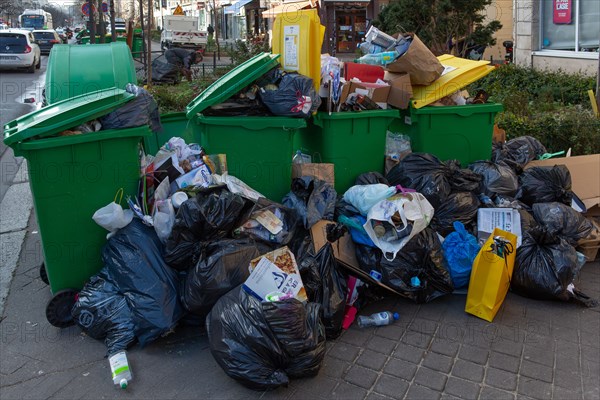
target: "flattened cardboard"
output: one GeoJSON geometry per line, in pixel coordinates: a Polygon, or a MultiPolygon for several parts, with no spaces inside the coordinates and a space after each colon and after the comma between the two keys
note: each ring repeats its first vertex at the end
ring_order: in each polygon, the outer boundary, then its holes
{"type": "Polygon", "coordinates": [[[407,109],[413,94],[411,81],[409,74],[403,73],[396,73],[385,71],[384,80],[390,84],[390,91],[388,96],[387,103],[392,106],[401,109],[407,109]]]}
{"type": "Polygon", "coordinates": [[[382,85],[374,83],[368,83],[349,81],[344,84],[342,88],[342,94],[341,92],[340,102],[343,103],[347,100],[348,96],[356,91],[356,89],[361,89],[369,91],[368,97],[372,99],[374,102],[381,103],[386,103],[390,92],[390,86],[386,85],[382,85]]]}
{"type": "Polygon", "coordinates": [[[318,179],[322,180],[334,186],[335,182],[335,175],[334,171],[335,165],[332,163],[299,163],[301,164],[293,163],[292,166],[292,179],[297,178],[304,176],[313,176],[318,179]]]}
{"type": "Polygon", "coordinates": [[[525,169],[536,166],[544,166],[565,165],[570,171],[572,182],[572,190],[582,201],[588,210],[587,215],[597,215],[600,211],[600,154],[593,154],[593,155],[553,158],[545,160],[535,160],[526,165],[525,169]]]}

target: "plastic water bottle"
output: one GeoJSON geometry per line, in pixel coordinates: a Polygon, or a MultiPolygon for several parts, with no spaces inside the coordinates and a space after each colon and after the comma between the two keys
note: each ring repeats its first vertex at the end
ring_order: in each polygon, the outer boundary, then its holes
{"type": "Polygon", "coordinates": [[[292,160],[293,163],[296,164],[300,164],[304,163],[304,160],[302,152],[299,149],[294,156],[292,160]]]}
{"type": "Polygon", "coordinates": [[[398,52],[394,50],[395,51],[389,51],[373,54],[367,54],[354,61],[362,64],[377,65],[385,65],[390,63],[394,61],[399,56],[398,52]]]}
{"type": "Polygon", "coordinates": [[[112,378],[115,385],[119,385],[120,389],[126,389],[129,383],[132,379],[132,374],[128,362],[127,358],[126,351],[121,351],[109,356],[109,362],[111,370],[112,378]]]}
{"type": "Polygon", "coordinates": [[[381,326],[390,325],[394,321],[399,319],[399,313],[392,313],[388,311],[384,311],[367,316],[358,316],[357,322],[360,328],[375,326],[381,326]]]}

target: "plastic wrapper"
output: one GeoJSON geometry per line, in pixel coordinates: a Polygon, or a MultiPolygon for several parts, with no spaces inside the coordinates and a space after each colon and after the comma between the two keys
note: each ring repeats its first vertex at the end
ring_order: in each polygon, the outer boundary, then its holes
{"type": "Polygon", "coordinates": [[[160,120],[160,115],[158,110],[158,106],[151,94],[143,88],[137,86],[130,83],[126,85],[125,91],[134,94],[135,98],[121,106],[112,112],[98,119],[102,125],[103,130],[114,129],[121,129],[130,128],[148,125],[154,133],[162,130],[162,126],[160,120]]]}
{"type": "Polygon", "coordinates": [[[362,215],[366,216],[374,205],[383,200],[395,194],[397,189],[384,184],[369,184],[367,185],[356,185],[351,187],[344,193],[343,198],[344,201],[350,204],[358,210],[362,215]]]}
{"type": "Polygon", "coordinates": [[[203,251],[200,261],[189,271],[185,280],[182,298],[184,307],[189,311],[200,316],[206,316],[218,299],[244,282],[250,274],[248,267],[252,259],[258,257],[260,253],[254,241],[250,239],[232,240],[225,239],[220,241],[207,244],[203,251]]]}
{"type": "Polygon", "coordinates": [[[133,315],[134,332],[141,346],[145,346],[162,335],[172,330],[185,312],[179,301],[179,293],[180,281],[177,273],[166,264],[162,257],[162,245],[153,228],[145,225],[137,217],[129,225],[119,231],[109,239],[102,251],[102,260],[105,265],[98,275],[115,286],[126,298],[133,315]]]}
{"type": "Polygon", "coordinates": [[[519,177],[520,187],[516,197],[524,203],[531,206],[535,203],[542,203],[559,202],[567,205],[571,204],[573,194],[571,190],[571,176],[568,168],[564,165],[556,165],[552,167],[534,167],[526,169],[519,177]]]}
{"type": "Polygon", "coordinates": [[[386,176],[391,185],[400,185],[406,188],[414,189],[421,194],[436,208],[445,201],[451,191],[451,187],[447,177],[447,167],[436,157],[427,153],[411,153],[399,162],[399,164],[392,168],[386,176]]]}
{"type": "Polygon", "coordinates": [[[454,226],[455,231],[449,234],[445,239],[442,245],[444,255],[455,289],[459,289],[468,286],[473,263],[480,249],[477,238],[467,232],[463,224],[455,221],[454,226]]]}
{"type": "Polygon", "coordinates": [[[302,75],[294,73],[287,73],[280,79],[277,90],[265,90],[263,87],[259,92],[260,99],[264,104],[274,115],[279,116],[309,118],[320,106],[321,100],[314,88],[312,79],[302,75]]]}
{"type": "Polygon", "coordinates": [[[432,219],[430,225],[433,229],[444,237],[454,231],[454,222],[459,222],[470,228],[475,221],[477,216],[477,210],[481,206],[477,196],[470,192],[459,192],[450,194],[446,201],[436,208],[432,219]]]}
{"type": "Polygon", "coordinates": [[[482,181],[480,187],[480,192],[488,196],[492,196],[496,194],[502,195],[513,196],[516,194],[519,184],[518,178],[513,170],[508,166],[504,164],[497,164],[487,161],[479,161],[470,165],[469,168],[482,176],[482,181]]]}
{"type": "Polygon", "coordinates": [[[175,220],[175,211],[172,204],[171,199],[163,200],[156,201],[154,205],[153,220],[153,224],[156,232],[161,242],[165,243],[171,233],[175,220]]]}
{"type": "Polygon", "coordinates": [[[286,245],[291,242],[294,237],[299,226],[299,221],[295,211],[277,203],[271,202],[265,199],[261,199],[252,209],[249,216],[243,224],[236,229],[234,233],[236,237],[247,236],[271,245],[276,248],[286,245]],[[274,224],[282,228],[269,230],[265,225],[274,224]]]}
{"type": "Polygon", "coordinates": [[[579,240],[587,237],[593,231],[593,223],[571,207],[557,202],[551,203],[538,203],[533,205],[533,215],[536,220],[552,234],[561,236],[574,246],[579,240]]]}
{"type": "Polygon", "coordinates": [[[536,139],[530,136],[523,136],[512,139],[505,143],[498,142],[493,144],[492,160],[494,163],[498,163],[502,162],[509,166],[518,173],[520,173],[526,164],[536,159],[547,152],[546,148],[536,139]]]}
{"type": "Polygon", "coordinates": [[[325,327],[327,339],[335,339],[341,334],[345,311],[346,301],[348,290],[346,277],[338,267],[333,253],[333,249],[331,243],[326,243],[315,256],[306,255],[300,260],[299,267],[302,279],[309,301],[317,303],[321,305],[322,313],[322,319],[325,327]]]}
{"type": "Polygon", "coordinates": [[[590,307],[598,305],[597,301],[592,299],[575,289],[574,282],[585,261],[580,260],[574,247],[561,237],[554,235],[543,229],[535,229],[524,233],[522,243],[517,252],[511,283],[512,290],[525,297],[543,300],[551,300],[574,301],[582,305],[590,307]]]}
{"type": "Polygon", "coordinates": [[[393,261],[387,261],[379,249],[360,245],[356,245],[356,255],[361,269],[369,275],[373,270],[381,274],[381,282],[397,291],[403,296],[417,303],[427,303],[454,290],[452,279],[444,260],[442,248],[438,235],[431,228],[427,228],[410,240],[397,254],[393,261]],[[418,285],[411,283],[412,278],[418,278],[418,285]]]}
{"type": "Polygon", "coordinates": [[[302,220],[303,224],[306,229],[310,229],[315,223],[322,219],[332,220],[334,216],[335,206],[337,198],[337,194],[333,186],[323,181],[310,176],[304,176],[292,180],[292,191],[283,198],[283,205],[291,209],[295,210],[302,220]]]}
{"type": "Polygon", "coordinates": [[[133,315],[129,307],[127,300],[114,285],[97,276],[93,276],[85,285],[78,294],[78,298],[71,312],[73,319],[88,336],[98,340],[104,339],[107,349],[107,354],[113,354],[125,349],[135,341],[133,315]]]}
{"type": "Polygon", "coordinates": [[[377,172],[367,172],[369,173],[364,173],[360,175],[356,178],[355,185],[363,185],[378,184],[382,184],[390,186],[387,180],[381,173],[377,172]]]}
{"type": "Polygon", "coordinates": [[[261,302],[239,287],[231,291],[216,303],[206,320],[206,327],[212,355],[227,375],[253,390],[269,390],[288,385],[290,378],[295,378],[315,376],[319,370],[325,354],[325,329],[320,318],[320,305],[313,303],[304,304],[294,299],[276,302],[261,302]]]}
{"type": "Polygon", "coordinates": [[[224,189],[220,188],[216,190],[199,192],[196,196],[184,202],[179,208],[171,234],[166,243],[166,252],[165,259],[171,267],[180,270],[185,270],[195,265],[194,259],[198,254],[197,242],[217,240],[226,236],[231,232],[246,207],[246,203],[243,198],[224,189]]]}

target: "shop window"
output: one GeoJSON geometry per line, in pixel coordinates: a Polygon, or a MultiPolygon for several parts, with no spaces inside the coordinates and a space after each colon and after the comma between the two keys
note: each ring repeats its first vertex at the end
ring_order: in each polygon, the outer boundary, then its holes
{"type": "Polygon", "coordinates": [[[600,41],[599,37],[600,27],[600,1],[596,0],[542,0],[541,6],[542,24],[540,44],[542,49],[553,50],[591,52],[598,52],[600,41]]]}

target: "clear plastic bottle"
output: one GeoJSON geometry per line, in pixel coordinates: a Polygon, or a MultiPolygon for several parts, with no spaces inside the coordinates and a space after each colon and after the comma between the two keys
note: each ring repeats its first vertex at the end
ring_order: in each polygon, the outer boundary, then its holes
{"type": "Polygon", "coordinates": [[[304,160],[302,152],[299,149],[294,156],[292,160],[293,163],[296,164],[300,164],[304,163],[304,160]]]}
{"type": "Polygon", "coordinates": [[[132,374],[128,363],[126,351],[120,351],[109,356],[109,361],[113,382],[114,384],[119,386],[122,389],[126,389],[129,383],[132,379],[132,374]]]}
{"type": "Polygon", "coordinates": [[[388,311],[384,311],[367,316],[359,316],[357,319],[358,327],[362,328],[374,326],[381,326],[390,325],[394,321],[399,319],[399,313],[392,313],[388,311]]]}
{"type": "Polygon", "coordinates": [[[367,54],[354,61],[362,64],[377,65],[385,65],[390,63],[394,61],[399,56],[398,52],[394,50],[395,51],[389,51],[373,54],[367,54]]]}

